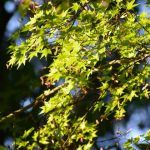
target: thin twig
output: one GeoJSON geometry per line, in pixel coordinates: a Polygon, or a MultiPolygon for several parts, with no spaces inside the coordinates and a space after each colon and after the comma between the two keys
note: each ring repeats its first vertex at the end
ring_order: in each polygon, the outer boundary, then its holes
{"type": "Polygon", "coordinates": [[[74,22],[82,12],[84,9],[85,11],[85,7],[89,4],[90,0],[87,2],[77,10],[77,11],[70,19],[69,18],[65,24],[66,26],[69,22],[70,23],[73,21],[74,22]]]}
{"type": "Polygon", "coordinates": [[[101,143],[114,140],[119,139],[119,138],[127,135],[131,130],[130,128],[129,130],[124,133],[121,134],[117,136],[114,136],[114,137],[103,140],[96,140],[96,142],[100,142],[101,143]]]}
{"type": "MultiPolygon", "coordinates": [[[[84,119],[85,119],[87,115],[93,108],[97,102],[98,101],[94,102],[93,104],[87,111],[84,115],[80,122],[74,129],[71,133],[71,136],[74,134],[81,124],[84,119]]],[[[69,135],[66,140],[63,144],[62,147],[65,148],[65,146],[71,137],[69,135]]]]}

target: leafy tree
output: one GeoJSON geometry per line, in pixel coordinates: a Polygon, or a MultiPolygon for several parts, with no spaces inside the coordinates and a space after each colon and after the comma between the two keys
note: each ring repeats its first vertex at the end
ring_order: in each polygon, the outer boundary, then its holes
{"type": "MultiPolygon", "coordinates": [[[[40,125],[27,128],[22,136],[18,137],[15,143],[16,149],[33,149],[37,148],[42,149],[89,149],[94,145],[96,149],[96,138],[106,131],[101,129],[107,124],[108,120],[115,119],[122,119],[126,113],[126,107],[131,101],[149,99],[149,82],[150,68],[148,60],[150,56],[150,50],[149,46],[150,36],[150,20],[145,13],[138,15],[133,11],[137,5],[134,0],[127,1],[121,0],[102,1],[86,0],[72,0],[63,1],[57,0],[55,1],[48,1],[39,6],[34,7],[34,4],[27,3],[25,8],[30,8],[27,14],[31,15],[29,22],[13,35],[13,40],[21,38],[24,39],[20,45],[16,45],[14,41],[9,47],[11,58],[6,66],[10,67],[17,66],[18,69],[25,65],[36,57],[46,62],[45,71],[41,77],[41,85],[46,86],[43,90],[41,95],[36,98],[32,103],[25,107],[19,109],[7,116],[1,118],[0,123],[15,117],[19,114],[25,112],[30,108],[34,108],[31,113],[35,113],[40,125]]],[[[139,143],[139,137],[135,140],[129,140],[124,145],[126,149],[132,148],[132,142],[139,143]]]]}

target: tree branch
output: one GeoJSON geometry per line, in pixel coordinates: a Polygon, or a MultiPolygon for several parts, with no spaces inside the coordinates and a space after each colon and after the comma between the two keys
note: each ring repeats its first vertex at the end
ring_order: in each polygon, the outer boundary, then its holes
{"type": "Polygon", "coordinates": [[[73,16],[69,19],[67,21],[65,24],[66,25],[72,22],[73,21],[74,22],[82,12],[82,11],[86,9],[85,8],[90,2],[90,0],[83,5],[81,5],[81,6],[73,16]]]}
{"type": "Polygon", "coordinates": [[[49,96],[54,93],[61,89],[63,86],[67,85],[67,83],[64,83],[60,85],[50,91],[49,91],[45,94],[46,93],[42,94],[36,98],[33,102],[28,105],[17,110],[11,113],[6,116],[5,116],[0,119],[0,123],[1,123],[7,120],[15,117],[21,113],[22,113],[31,108],[35,106],[36,106],[48,96],[49,96]]]}

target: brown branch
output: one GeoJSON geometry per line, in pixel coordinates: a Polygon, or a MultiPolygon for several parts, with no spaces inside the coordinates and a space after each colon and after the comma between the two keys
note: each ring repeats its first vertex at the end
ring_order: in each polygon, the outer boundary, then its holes
{"type": "Polygon", "coordinates": [[[6,116],[5,116],[0,119],[0,123],[1,123],[9,119],[13,118],[22,113],[35,106],[36,106],[48,96],[49,96],[54,93],[61,89],[63,86],[67,85],[67,83],[64,83],[60,85],[50,91],[49,91],[45,94],[46,93],[42,94],[36,98],[33,102],[26,106],[14,111],[14,112],[11,113],[6,116]]]}
{"type": "Polygon", "coordinates": [[[85,5],[80,4],[81,7],[80,7],[74,15],[70,18],[69,18],[65,24],[66,25],[67,25],[73,21],[74,24],[74,22],[82,12],[82,11],[86,9],[85,8],[90,2],[90,0],[89,1],[84,4],[85,5]]]}

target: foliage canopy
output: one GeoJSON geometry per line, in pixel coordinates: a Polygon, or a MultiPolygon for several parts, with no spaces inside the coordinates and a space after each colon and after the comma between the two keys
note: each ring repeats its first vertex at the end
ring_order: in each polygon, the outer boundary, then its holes
{"type": "MultiPolygon", "coordinates": [[[[101,134],[101,124],[110,118],[121,119],[125,116],[127,104],[134,100],[145,99],[149,99],[149,84],[150,66],[148,60],[150,56],[150,50],[149,46],[150,36],[150,20],[145,13],[137,15],[134,11],[136,5],[134,0],[129,1],[119,0],[103,1],[81,0],[59,1],[50,1],[43,3],[43,5],[33,10],[32,15],[29,22],[13,35],[13,39],[23,38],[20,46],[13,43],[9,47],[11,58],[7,65],[10,67],[15,66],[19,67],[26,64],[27,61],[31,61],[35,57],[46,60],[48,72],[41,77],[43,83],[48,87],[33,103],[32,107],[42,101],[43,104],[40,109],[39,116],[41,120],[45,120],[39,128],[33,127],[23,133],[25,134],[17,139],[16,144],[17,149],[25,148],[30,149],[38,148],[45,149],[68,149],[89,150],[95,144],[96,138],[101,134]]],[[[125,144],[125,148],[131,148],[131,140],[125,144]]],[[[137,142],[139,141],[137,137],[137,142]]]]}

